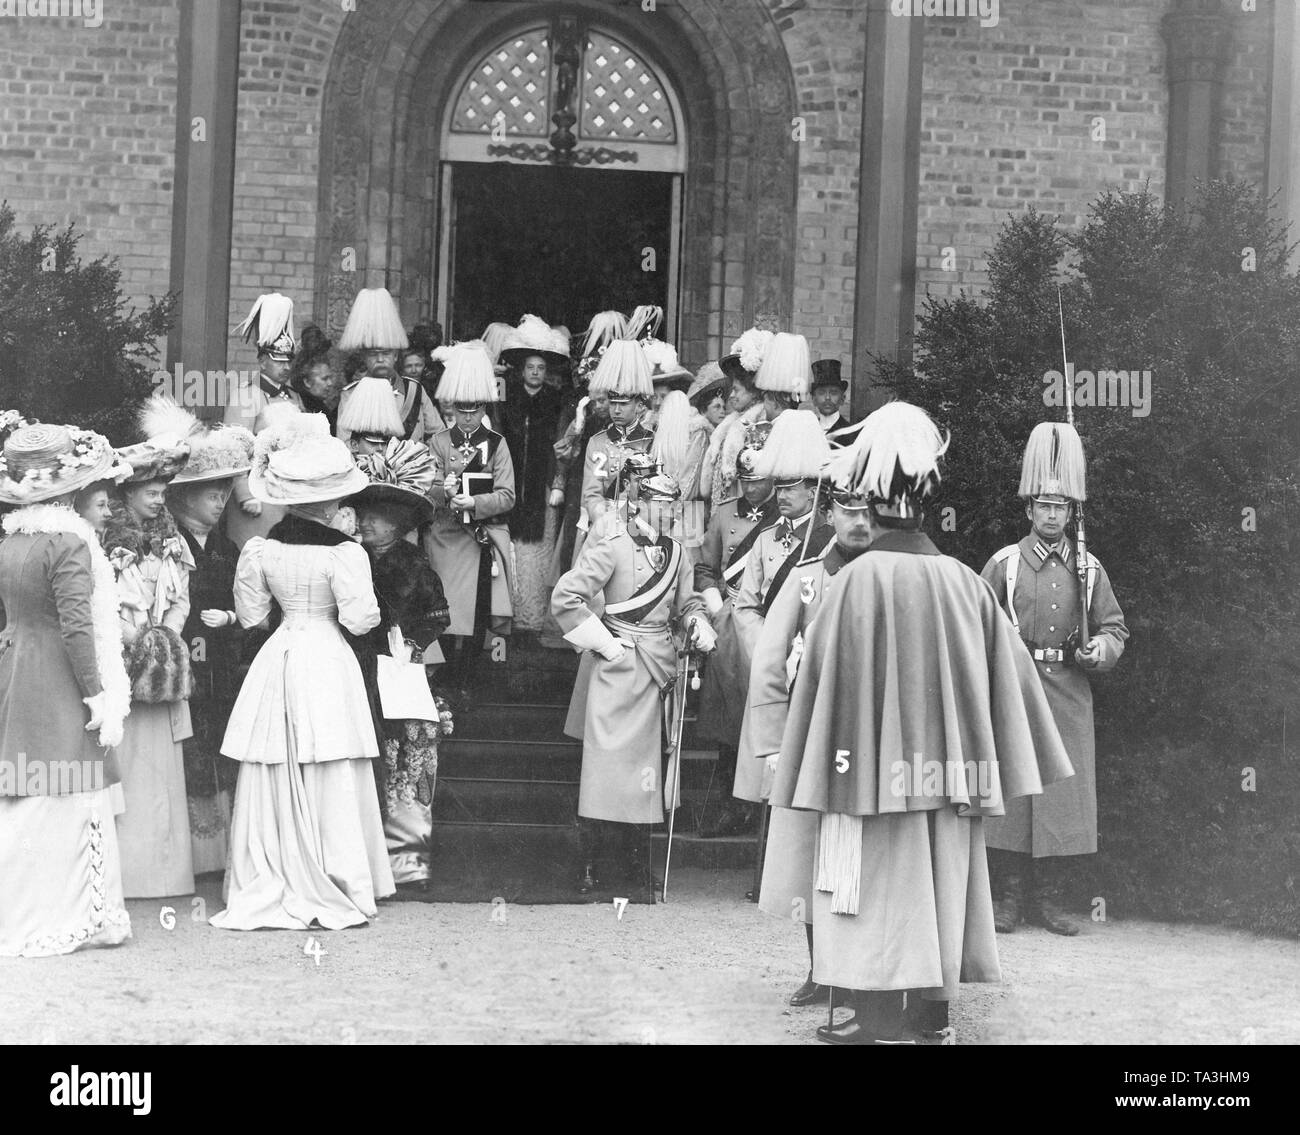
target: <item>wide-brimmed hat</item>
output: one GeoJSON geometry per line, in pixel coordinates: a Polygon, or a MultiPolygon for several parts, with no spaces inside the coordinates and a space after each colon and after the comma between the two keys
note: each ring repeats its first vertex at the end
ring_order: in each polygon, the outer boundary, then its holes
{"type": "Polygon", "coordinates": [[[812,380],[810,386],[810,393],[820,387],[829,386],[838,387],[842,392],[847,390],[849,382],[841,377],[841,361],[837,359],[820,359],[812,362],[812,380]]]}
{"type": "Polygon", "coordinates": [[[651,369],[651,385],[665,385],[672,389],[680,390],[684,393],[688,390],[694,377],[690,371],[680,364],[677,351],[672,345],[660,340],[649,338],[640,341],[651,369]]]}
{"type": "Polygon", "coordinates": [[[690,402],[700,413],[704,412],[715,398],[726,395],[730,386],[730,380],[724,377],[707,382],[703,385],[692,384],[692,389],[687,392],[690,402]]]}
{"type": "Polygon", "coordinates": [[[366,474],[359,469],[346,445],[331,435],[328,422],[324,414],[298,414],[260,433],[255,440],[253,465],[248,482],[250,494],[261,502],[288,506],[316,503],[349,497],[369,484],[366,474]]]}
{"type": "Polygon", "coordinates": [[[774,338],[774,332],[754,327],[745,332],[732,343],[730,352],[719,359],[719,365],[725,375],[734,381],[740,381],[752,385],[756,374],[774,338]]]}
{"type": "Polygon", "coordinates": [[[357,466],[371,480],[368,485],[344,502],[356,508],[363,508],[367,505],[396,506],[411,510],[411,529],[433,520],[435,509],[427,494],[436,479],[436,465],[427,447],[419,443],[403,440],[393,440],[383,452],[358,456],[356,460],[357,466]]]}
{"type": "Polygon", "coordinates": [[[570,361],[568,340],[538,316],[526,314],[506,339],[499,353],[499,361],[515,366],[521,366],[528,357],[534,355],[542,357],[550,366],[566,366],[570,361]]]}
{"type": "Polygon", "coordinates": [[[96,432],[55,424],[27,424],[14,429],[5,440],[0,465],[0,503],[22,506],[40,503],[84,488],[99,481],[115,479],[115,471],[119,463],[116,453],[106,438],[96,432]]]}
{"type": "Polygon", "coordinates": [[[173,486],[195,484],[230,479],[247,472],[251,468],[254,445],[254,434],[243,426],[227,425],[214,427],[192,437],[190,456],[184,467],[171,482],[173,486]]]}
{"type": "Polygon", "coordinates": [[[124,483],[141,483],[153,481],[170,482],[181,473],[188,462],[195,440],[208,429],[203,422],[167,395],[158,392],[143,404],[138,415],[139,426],[145,440],[133,445],[119,448],[117,452],[120,459],[131,467],[131,473],[124,478],[124,483]]]}
{"type": "Polygon", "coordinates": [[[338,344],[341,351],[368,350],[401,350],[408,347],[409,343],[396,302],[386,288],[369,288],[360,290],[354,301],[338,344]]]}

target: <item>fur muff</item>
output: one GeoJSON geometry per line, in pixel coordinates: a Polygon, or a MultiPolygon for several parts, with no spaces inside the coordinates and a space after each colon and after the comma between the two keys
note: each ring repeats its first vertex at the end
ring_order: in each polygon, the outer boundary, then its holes
{"type": "Polygon", "coordinates": [[[128,674],[131,680],[133,700],[149,704],[165,703],[183,700],[191,696],[192,682],[189,653],[181,637],[173,630],[164,626],[155,626],[144,629],[131,649],[127,662],[128,674]]]}

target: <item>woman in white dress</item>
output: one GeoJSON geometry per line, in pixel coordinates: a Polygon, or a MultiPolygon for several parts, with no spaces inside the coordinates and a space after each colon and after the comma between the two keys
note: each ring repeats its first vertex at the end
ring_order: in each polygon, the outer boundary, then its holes
{"type": "Polygon", "coordinates": [[[376,900],[395,893],[371,763],[379,752],[360,667],[342,632],[363,635],[381,620],[366,552],[330,525],[341,500],[369,484],[344,444],[331,436],[324,415],[301,415],[258,435],[248,489],[257,500],[286,507],[289,513],[263,538],[251,538],[241,553],[234,589],[236,615],[246,629],[264,623],[276,601],[284,617],[254,660],[233,709],[220,752],[242,763],[236,788],[226,886],[227,907],[210,920],[218,928],[339,929],[363,924],[376,913],[376,900]]]}

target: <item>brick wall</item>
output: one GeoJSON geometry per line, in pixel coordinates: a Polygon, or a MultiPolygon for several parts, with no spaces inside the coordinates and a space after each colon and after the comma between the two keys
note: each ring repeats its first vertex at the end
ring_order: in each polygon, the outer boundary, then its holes
{"type": "Polygon", "coordinates": [[[29,232],[36,224],[73,225],[84,234],[79,251],[85,261],[109,254],[119,258],[125,295],[138,306],[168,290],[175,138],[175,75],[179,13],[171,0],[136,0],[103,4],[101,26],[87,28],[81,18],[26,16],[0,19],[0,196],[13,207],[19,232],[29,232]]]}

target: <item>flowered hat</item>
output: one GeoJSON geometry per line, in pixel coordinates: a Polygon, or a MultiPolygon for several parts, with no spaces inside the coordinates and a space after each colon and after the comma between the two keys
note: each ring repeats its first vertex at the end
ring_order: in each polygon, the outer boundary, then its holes
{"type": "Polygon", "coordinates": [[[115,479],[119,463],[116,454],[106,438],[92,431],[51,424],[25,424],[13,429],[5,440],[0,465],[0,503],[22,506],[43,502],[86,487],[98,481],[115,479]]]}
{"type": "Polygon", "coordinates": [[[253,464],[248,483],[251,495],[261,502],[288,506],[344,499],[363,489],[369,480],[357,466],[346,444],[331,435],[327,418],[322,414],[296,414],[262,432],[255,440],[253,464]]]}
{"type": "Polygon", "coordinates": [[[347,499],[345,503],[359,509],[369,505],[397,505],[410,510],[412,528],[433,520],[435,509],[427,495],[436,478],[436,467],[428,448],[420,443],[394,439],[383,452],[357,456],[355,460],[358,467],[371,481],[364,489],[347,499]]]}

